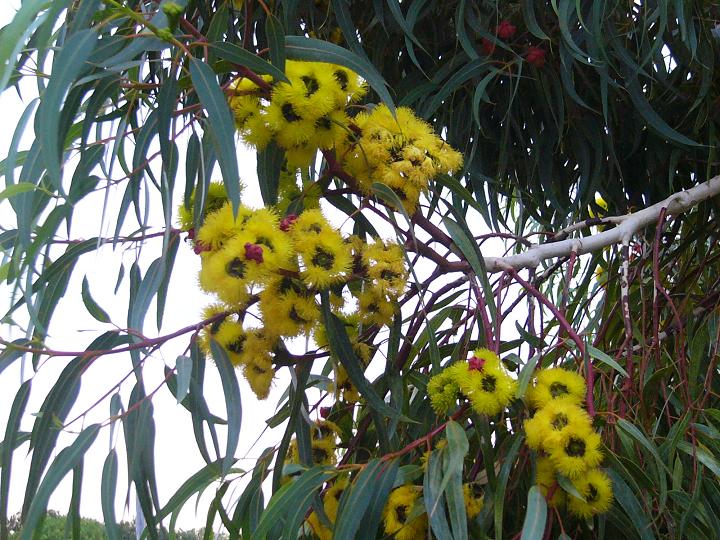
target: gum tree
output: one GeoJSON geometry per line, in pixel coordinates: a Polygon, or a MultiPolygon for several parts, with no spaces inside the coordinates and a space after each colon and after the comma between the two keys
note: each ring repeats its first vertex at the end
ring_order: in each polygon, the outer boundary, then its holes
{"type": "Polygon", "coordinates": [[[205,530],[222,529],[232,538],[713,538],[720,528],[718,354],[719,256],[717,198],[718,9],[714,2],[618,2],[260,1],[27,0],[2,32],[0,88],[36,86],[38,99],[29,99],[2,164],[3,250],[2,277],[12,293],[5,312],[0,370],[23,363],[22,383],[15,386],[0,453],[0,537],[7,538],[10,482],[25,482],[22,539],[39,530],[51,492],[72,472],[68,533],[81,537],[80,499],[82,484],[84,458],[100,433],[117,429],[126,452],[111,448],[100,474],[106,534],[120,538],[115,512],[118,468],[125,467],[150,538],[174,535],[174,516],[197,492],[213,492],[205,530]],[[70,312],[63,299],[83,258],[125,248],[153,254],[118,269],[117,285],[128,289],[126,320],[111,320],[82,279],[80,302],[97,321],[92,338],[80,333],[74,351],[53,345],[53,325],[70,312]],[[180,480],[175,496],[161,501],[157,488],[153,397],[171,391],[190,420],[204,467],[180,480]],[[241,381],[261,400],[277,385],[288,385],[268,423],[278,435],[249,470],[235,463],[243,420],[241,381]],[[185,306],[198,315],[190,326],[161,332],[166,297],[191,285],[172,276],[178,250],[194,250],[199,262],[199,286],[216,298],[212,306],[185,306]],[[87,370],[114,358],[127,364],[129,374],[87,410],[76,406],[87,370]],[[113,223],[108,237],[80,238],[76,232],[89,198],[104,193],[103,223],[113,223]],[[65,367],[37,410],[27,408],[34,381],[50,360],[65,367]],[[157,387],[147,387],[146,369],[173,342],[185,349],[157,387]],[[257,186],[243,186],[248,160],[237,161],[241,145],[256,154],[257,186]],[[12,455],[31,450],[28,478],[13,476],[12,455]],[[209,410],[208,393],[224,393],[224,410],[209,410]],[[209,370],[218,371],[221,389],[203,384],[209,370]],[[145,320],[149,310],[156,312],[156,337],[145,320]],[[262,203],[245,195],[258,186],[262,203]]]}

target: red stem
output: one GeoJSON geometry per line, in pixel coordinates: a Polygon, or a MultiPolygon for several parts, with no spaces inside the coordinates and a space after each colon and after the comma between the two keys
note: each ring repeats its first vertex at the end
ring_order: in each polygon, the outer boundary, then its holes
{"type": "MultiPolygon", "coordinates": [[[[582,339],[572,327],[557,307],[550,302],[542,293],[530,283],[522,278],[514,268],[508,268],[507,272],[531,294],[550,310],[552,314],[556,317],[561,328],[565,330],[570,338],[574,341],[580,352],[580,356],[583,361],[586,359],[586,350],[585,345],[582,339]]],[[[586,401],[587,412],[591,416],[595,416],[594,400],[593,392],[595,379],[594,368],[591,360],[588,357],[586,380],[587,384],[586,401]]]]}

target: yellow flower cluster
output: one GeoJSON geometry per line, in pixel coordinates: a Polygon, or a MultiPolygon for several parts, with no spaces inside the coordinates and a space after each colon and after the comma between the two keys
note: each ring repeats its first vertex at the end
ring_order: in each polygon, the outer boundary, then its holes
{"type": "Polygon", "coordinates": [[[391,492],[383,512],[383,521],[385,533],[398,540],[415,540],[426,536],[428,524],[428,517],[422,505],[422,500],[418,501],[421,495],[422,488],[411,484],[406,484],[395,489],[391,492]]]}
{"type": "MultiPolygon", "coordinates": [[[[413,540],[426,537],[428,525],[428,517],[421,498],[422,492],[422,487],[411,484],[406,484],[394,489],[390,494],[383,512],[383,522],[385,534],[397,540],[413,540]]],[[[472,520],[479,514],[484,505],[483,492],[479,485],[474,483],[464,483],[463,488],[463,495],[467,519],[472,520]]]]}
{"type": "MultiPolygon", "coordinates": [[[[323,509],[330,522],[334,525],[337,517],[337,513],[340,499],[344,491],[349,486],[349,479],[347,474],[336,479],[333,483],[324,493],[322,497],[323,509]]],[[[308,517],[307,522],[316,536],[321,540],[331,540],[333,535],[333,531],[321,523],[317,514],[313,511],[308,517]]]]}
{"type": "Polygon", "coordinates": [[[610,480],[598,467],[603,459],[600,435],[594,430],[590,416],[582,407],[586,386],[582,376],[560,368],[553,368],[538,371],[533,386],[526,392],[526,400],[536,410],[534,416],[524,422],[527,445],[541,454],[537,461],[536,483],[544,494],[550,497],[550,504],[556,507],[566,503],[569,510],[578,517],[587,518],[608,510],[612,502],[612,492],[610,480]],[[562,490],[557,483],[557,473],[568,477],[582,498],[562,490]]]}
{"type": "MultiPolygon", "coordinates": [[[[318,149],[331,149],[348,136],[350,121],[345,110],[349,104],[360,100],[366,93],[364,82],[356,73],[342,66],[327,63],[315,62],[287,61],[286,74],[289,82],[278,81],[272,84],[269,97],[266,92],[250,79],[241,79],[233,88],[234,94],[229,101],[237,128],[246,142],[262,150],[272,139],[284,149],[290,167],[304,167],[310,163],[318,149]]],[[[268,85],[274,82],[270,76],[263,76],[268,85]]]]}
{"type": "Polygon", "coordinates": [[[437,414],[447,414],[456,404],[458,397],[464,397],[468,399],[472,408],[479,414],[494,415],[506,408],[514,396],[517,388],[517,382],[509,376],[502,365],[498,356],[492,351],[485,349],[476,349],[469,361],[455,363],[430,379],[427,388],[431,401],[431,405],[437,414]]]}
{"type": "MultiPolygon", "coordinates": [[[[414,212],[421,193],[427,189],[429,181],[438,174],[455,172],[462,166],[462,155],[444,142],[427,123],[417,117],[411,109],[401,106],[394,114],[383,104],[351,116],[351,111],[368,91],[364,82],[353,70],[334,64],[315,62],[287,61],[286,74],[289,82],[277,81],[266,75],[260,79],[243,78],[234,84],[229,102],[238,131],[245,142],[263,150],[272,140],[284,149],[288,170],[306,167],[313,161],[318,150],[334,150],[336,159],[343,169],[357,180],[359,189],[371,194],[373,182],[383,183],[394,191],[408,212],[414,212]]],[[[297,189],[293,183],[282,186],[284,194],[297,189]]]]}
{"type": "MultiPolygon", "coordinates": [[[[225,311],[243,314],[230,316],[206,329],[203,344],[207,352],[211,336],[226,350],[233,365],[243,368],[243,373],[259,398],[267,397],[274,375],[273,352],[280,338],[321,333],[320,311],[317,293],[333,286],[331,297],[334,309],[348,320],[356,338],[358,325],[389,325],[396,310],[397,300],[405,289],[408,273],[404,263],[404,253],[399,245],[377,240],[368,244],[356,237],[346,238],[327,221],[319,209],[310,209],[297,216],[289,216],[281,220],[274,210],[266,208],[255,210],[241,205],[236,216],[225,198],[224,203],[207,212],[202,227],[194,235],[196,251],[200,254],[202,265],[198,281],[202,289],[217,296],[221,302],[209,307],[204,314],[207,319],[225,311]],[[345,301],[340,290],[352,281],[355,285],[348,290],[357,297],[357,313],[342,315],[345,301]],[[253,329],[243,325],[245,310],[253,303],[257,303],[262,327],[253,329]]],[[[344,392],[348,402],[359,399],[346,374],[336,363],[336,388],[344,392]]],[[[356,343],[356,353],[367,362],[371,354],[367,345],[356,343]]],[[[193,220],[191,215],[181,217],[182,224],[191,227],[193,220]]],[[[319,346],[328,346],[324,337],[319,346]]],[[[220,188],[212,184],[212,194],[220,188]]]]}
{"type": "MultiPolygon", "coordinates": [[[[335,423],[328,420],[318,420],[311,425],[311,440],[312,460],[315,465],[334,465],[336,462],[337,439],[340,433],[340,429],[335,423]]],[[[300,457],[296,442],[293,438],[290,449],[290,463],[300,463],[300,457]]]]}
{"type": "Polygon", "coordinates": [[[394,117],[386,105],[382,104],[368,113],[362,112],[353,119],[358,131],[347,139],[345,145],[340,148],[339,155],[346,170],[358,180],[362,189],[369,193],[373,183],[378,182],[386,185],[394,191],[408,212],[413,214],[421,193],[426,190],[430,179],[441,173],[450,173],[459,169],[462,164],[462,155],[439,138],[428,124],[417,117],[411,109],[404,107],[398,108],[394,117]]]}

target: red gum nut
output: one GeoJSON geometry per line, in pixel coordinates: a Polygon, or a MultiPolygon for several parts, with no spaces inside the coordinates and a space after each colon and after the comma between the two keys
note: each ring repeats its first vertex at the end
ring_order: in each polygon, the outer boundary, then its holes
{"type": "Polygon", "coordinates": [[[472,356],[468,361],[470,371],[471,370],[476,370],[480,371],[484,368],[485,360],[472,356]]]}
{"type": "Polygon", "coordinates": [[[289,214],[281,220],[280,225],[280,229],[284,232],[288,232],[292,225],[297,221],[298,217],[296,214],[289,214]]]}
{"type": "Polygon", "coordinates": [[[194,240],[195,238],[195,229],[193,228],[191,228],[187,230],[187,238],[190,240],[194,240]]]}
{"type": "Polygon", "coordinates": [[[245,259],[249,261],[250,260],[254,260],[257,264],[263,263],[263,248],[259,245],[248,242],[244,244],[245,252],[245,259]]]}
{"type": "Polygon", "coordinates": [[[515,34],[517,30],[517,27],[507,20],[502,20],[496,29],[496,35],[500,38],[506,40],[512,38],[515,34]]]}
{"type": "Polygon", "coordinates": [[[331,407],[320,407],[319,414],[320,412],[320,416],[324,419],[327,419],[330,414],[331,411],[331,407]]]}
{"type": "Polygon", "coordinates": [[[532,46],[528,48],[526,56],[526,61],[531,64],[539,68],[543,67],[545,62],[545,57],[546,53],[545,50],[539,47],[532,46]]]}

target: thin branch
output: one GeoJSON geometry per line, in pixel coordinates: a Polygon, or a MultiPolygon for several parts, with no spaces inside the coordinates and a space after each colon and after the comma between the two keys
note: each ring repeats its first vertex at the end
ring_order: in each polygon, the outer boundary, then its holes
{"type": "Polygon", "coordinates": [[[720,194],[720,175],[692,188],[674,194],[666,199],[636,213],[602,219],[603,223],[617,223],[615,228],[582,238],[564,240],[537,245],[522,253],[504,257],[485,257],[485,265],[488,272],[495,273],[510,269],[537,268],[543,260],[567,256],[574,251],[579,255],[596,251],[611,245],[627,241],[635,234],[648,225],[656,223],[664,208],[667,216],[682,214],[702,202],[720,194]]]}

